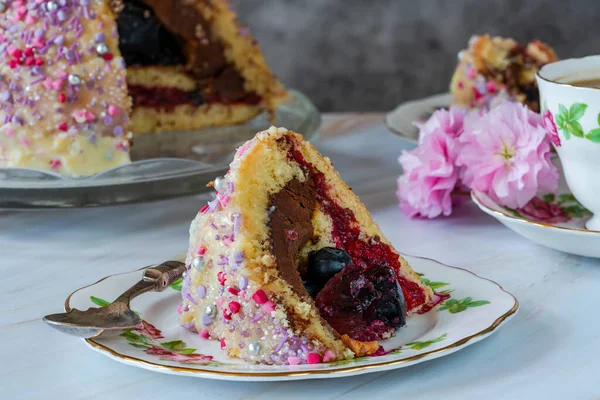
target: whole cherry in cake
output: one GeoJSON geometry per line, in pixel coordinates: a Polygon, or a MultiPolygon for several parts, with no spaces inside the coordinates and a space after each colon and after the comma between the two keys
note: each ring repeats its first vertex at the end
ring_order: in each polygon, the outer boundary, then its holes
{"type": "Polygon", "coordinates": [[[389,243],[364,206],[341,179],[329,161],[299,135],[282,128],[273,127],[258,134],[238,150],[226,176],[215,180],[216,198],[201,208],[190,228],[190,240],[182,292],[183,302],[179,309],[181,324],[204,338],[220,341],[221,347],[230,356],[264,364],[291,364],[326,362],[374,353],[379,348],[378,340],[389,337],[406,322],[406,316],[432,307],[433,293],[389,243]]]}

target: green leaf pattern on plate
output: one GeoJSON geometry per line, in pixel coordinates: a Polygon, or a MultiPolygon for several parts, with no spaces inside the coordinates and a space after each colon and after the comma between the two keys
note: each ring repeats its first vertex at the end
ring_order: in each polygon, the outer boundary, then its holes
{"type": "Polygon", "coordinates": [[[450,313],[454,314],[462,312],[470,308],[475,307],[479,307],[485,305],[490,304],[490,301],[483,300],[473,301],[472,297],[467,297],[461,300],[454,299],[450,299],[443,303],[439,310],[442,311],[448,310],[450,313]]]}
{"type": "MultiPolygon", "coordinates": [[[[196,353],[196,349],[188,347],[183,340],[160,341],[163,337],[161,331],[143,319],[141,324],[134,328],[124,330],[120,336],[129,342],[131,346],[142,350],[147,354],[159,357],[164,360],[173,361],[188,364],[199,364],[216,367],[228,364],[213,361],[211,356],[196,353]]],[[[476,307],[490,303],[486,301],[474,301],[468,297],[459,301],[451,299],[442,304],[440,311],[447,310],[454,314],[460,312],[469,307],[476,307]]],[[[446,340],[447,334],[445,333],[440,336],[432,339],[412,342],[386,353],[387,354],[399,354],[407,350],[420,351],[427,348],[433,344],[446,340]]],[[[434,290],[451,285],[450,283],[431,280],[418,273],[424,283],[434,290]]],[[[365,361],[378,356],[369,356],[331,362],[330,365],[339,366],[365,361]]],[[[90,296],[90,300],[95,304],[102,307],[111,303],[95,296],[90,296]]],[[[171,285],[172,289],[181,291],[181,279],[171,285]]],[[[454,290],[448,288],[438,293],[449,294],[454,290]]]]}

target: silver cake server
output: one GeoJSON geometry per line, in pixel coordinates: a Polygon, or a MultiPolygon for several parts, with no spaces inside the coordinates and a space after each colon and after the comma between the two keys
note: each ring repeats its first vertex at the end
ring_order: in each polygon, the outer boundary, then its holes
{"type": "Polygon", "coordinates": [[[174,282],[181,277],[186,268],[184,263],[177,261],[167,261],[157,266],[148,268],[144,270],[142,279],[122,294],[113,302],[105,307],[97,308],[90,308],[84,311],[73,309],[66,313],[61,313],[44,316],[43,321],[52,327],[64,333],[83,338],[92,338],[120,333],[125,329],[135,327],[141,322],[141,318],[130,309],[130,301],[137,296],[150,291],[161,292],[174,282]]]}

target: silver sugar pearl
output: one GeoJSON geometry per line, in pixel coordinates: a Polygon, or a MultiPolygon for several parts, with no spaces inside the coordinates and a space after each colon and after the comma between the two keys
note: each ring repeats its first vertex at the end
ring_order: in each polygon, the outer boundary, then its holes
{"type": "Polygon", "coordinates": [[[211,318],[215,318],[217,314],[217,308],[216,304],[210,304],[206,306],[205,313],[206,316],[211,318]]]}
{"type": "Polygon", "coordinates": [[[58,4],[54,1],[48,1],[46,4],[46,6],[47,10],[51,12],[57,10],[58,8],[58,4]]]}
{"type": "Polygon", "coordinates": [[[4,13],[7,9],[7,4],[4,2],[0,2],[0,13],[4,13]]]}
{"type": "Polygon", "coordinates": [[[248,344],[248,349],[250,354],[254,355],[258,355],[260,351],[261,347],[259,343],[257,342],[252,342],[248,344]]]}
{"type": "Polygon", "coordinates": [[[225,183],[225,179],[222,177],[216,177],[214,181],[214,189],[220,192],[224,189],[225,183]]]}
{"type": "Polygon", "coordinates": [[[82,81],[81,77],[75,74],[69,74],[68,77],[68,83],[72,85],[79,85],[83,82],[82,81]]]}
{"type": "Polygon", "coordinates": [[[197,270],[199,271],[203,268],[204,264],[204,261],[202,257],[198,256],[192,260],[192,267],[197,270]]]}
{"type": "Polygon", "coordinates": [[[96,46],[95,48],[98,55],[102,55],[101,56],[109,53],[109,49],[106,43],[101,42],[101,43],[96,44],[96,46]]]}

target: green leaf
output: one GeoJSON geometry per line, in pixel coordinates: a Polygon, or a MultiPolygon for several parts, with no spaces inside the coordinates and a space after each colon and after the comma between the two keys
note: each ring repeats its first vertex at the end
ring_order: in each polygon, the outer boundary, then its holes
{"type": "Polygon", "coordinates": [[[591,130],[587,135],[586,133],[585,138],[595,143],[600,143],[600,128],[598,128],[591,130]]]}
{"type": "Polygon", "coordinates": [[[129,343],[131,346],[142,349],[148,349],[152,347],[151,345],[141,344],[133,343],[129,343]]]}
{"type": "Polygon", "coordinates": [[[101,307],[104,307],[110,304],[111,303],[105,300],[94,296],[90,296],[90,300],[95,304],[101,307]]]}
{"type": "Polygon", "coordinates": [[[179,354],[191,354],[195,352],[197,350],[194,348],[185,348],[183,349],[178,351],[179,354]]]}
{"type": "Polygon", "coordinates": [[[177,351],[186,347],[186,345],[183,341],[179,340],[175,340],[177,341],[163,342],[160,345],[169,350],[173,350],[177,351]]]}
{"type": "Polygon", "coordinates": [[[180,291],[182,290],[182,284],[183,280],[184,279],[180,278],[178,279],[170,285],[171,288],[175,290],[180,291]]]}
{"type": "Polygon", "coordinates": [[[441,291],[438,293],[445,294],[449,294],[455,291],[455,289],[447,289],[442,291],[441,291]]]}
{"type": "Polygon", "coordinates": [[[560,203],[569,202],[577,202],[576,198],[571,194],[569,193],[564,193],[559,195],[559,201],[560,203]]]}
{"type": "Polygon", "coordinates": [[[564,105],[560,104],[559,105],[559,115],[566,121],[570,119],[569,112],[564,105]]]}
{"type": "Polygon", "coordinates": [[[542,196],[542,198],[545,202],[550,203],[554,202],[556,197],[554,193],[547,193],[542,196]]]}
{"type": "Polygon", "coordinates": [[[569,113],[570,119],[569,117],[570,122],[576,121],[580,119],[584,114],[586,109],[587,109],[587,105],[583,103],[573,103],[570,108],[569,113]]]}
{"type": "Polygon", "coordinates": [[[568,129],[574,136],[582,138],[584,137],[584,132],[579,122],[575,121],[569,121],[567,124],[568,129]]]}
{"type": "Polygon", "coordinates": [[[487,304],[491,304],[490,303],[489,301],[482,300],[478,300],[480,301],[475,301],[468,304],[466,305],[469,307],[477,307],[482,306],[487,304]]]}
{"type": "Polygon", "coordinates": [[[598,115],[598,119],[597,120],[599,126],[600,124],[600,112],[598,115]]]}
{"type": "Polygon", "coordinates": [[[458,302],[458,300],[454,299],[450,299],[448,300],[443,304],[446,305],[456,305],[458,302]]]}
{"type": "Polygon", "coordinates": [[[461,304],[466,304],[471,302],[472,301],[472,297],[468,297],[464,298],[465,299],[459,301],[458,303],[461,304]]]}
{"type": "Polygon", "coordinates": [[[431,289],[435,290],[442,287],[449,285],[449,283],[443,282],[428,282],[427,284],[431,289]]]}
{"type": "Polygon", "coordinates": [[[462,304],[450,308],[449,311],[450,313],[454,314],[459,313],[466,310],[467,308],[467,306],[462,304]]]}
{"type": "Polygon", "coordinates": [[[559,128],[561,132],[562,132],[565,137],[565,139],[569,140],[571,136],[571,135],[568,128],[565,126],[563,126],[559,128]]]}
{"type": "Polygon", "coordinates": [[[556,123],[558,127],[563,128],[564,128],[565,120],[563,116],[559,114],[556,119],[556,123]]]}

